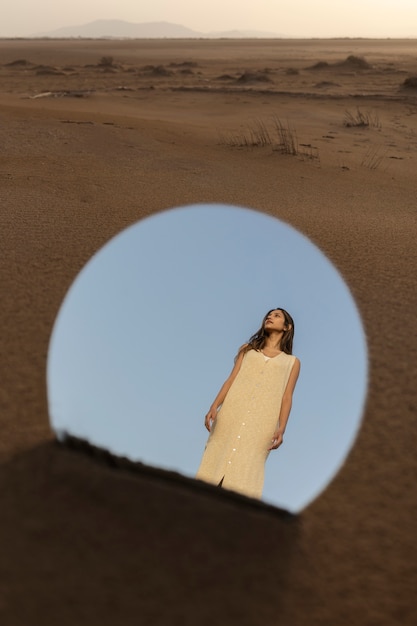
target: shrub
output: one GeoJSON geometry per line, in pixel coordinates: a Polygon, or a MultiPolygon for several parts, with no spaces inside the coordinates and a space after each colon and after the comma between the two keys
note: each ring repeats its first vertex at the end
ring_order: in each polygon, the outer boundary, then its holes
{"type": "Polygon", "coordinates": [[[417,89],[417,76],[412,76],[405,79],[402,85],[404,88],[413,89],[417,89]]]}
{"type": "Polygon", "coordinates": [[[268,82],[273,82],[270,78],[266,73],[262,72],[251,72],[245,71],[237,80],[238,83],[245,83],[268,82]]]}
{"type": "Polygon", "coordinates": [[[305,69],[309,69],[314,70],[328,69],[330,66],[328,62],[324,61],[320,61],[309,67],[305,69]]]}
{"type": "Polygon", "coordinates": [[[112,56],[103,56],[100,60],[98,64],[101,67],[107,68],[115,66],[114,65],[114,60],[112,56]]]}
{"type": "Polygon", "coordinates": [[[353,55],[349,55],[341,65],[345,65],[352,66],[355,68],[360,69],[371,69],[372,66],[362,57],[353,55]]]}
{"type": "Polygon", "coordinates": [[[31,63],[25,59],[19,59],[15,60],[4,65],[7,67],[20,67],[18,66],[25,67],[32,64],[31,63]]]}

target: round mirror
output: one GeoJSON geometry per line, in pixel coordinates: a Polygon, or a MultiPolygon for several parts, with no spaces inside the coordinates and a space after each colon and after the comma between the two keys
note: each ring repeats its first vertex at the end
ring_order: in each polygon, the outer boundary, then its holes
{"type": "Polygon", "coordinates": [[[63,431],[133,460],[195,477],[207,439],[204,417],[218,391],[232,369],[237,350],[258,329],[267,310],[282,307],[290,312],[295,322],[294,354],[301,360],[301,369],[283,446],[270,454],[265,467],[264,501],[297,513],[324,489],[344,461],[359,428],[367,387],[367,352],[363,328],[352,295],[337,270],[310,240],[282,221],[250,209],[221,205],[195,205],[169,210],[140,221],[113,238],[88,262],[69,289],[55,323],[49,349],[47,378],[49,410],[52,426],[59,438],[63,431]]]}

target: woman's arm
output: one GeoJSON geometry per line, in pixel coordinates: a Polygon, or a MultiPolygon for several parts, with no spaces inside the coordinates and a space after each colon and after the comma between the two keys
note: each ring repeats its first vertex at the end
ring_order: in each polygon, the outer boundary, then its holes
{"type": "Polygon", "coordinates": [[[208,431],[210,431],[214,421],[217,416],[217,412],[224,400],[230,388],[240,369],[245,352],[244,349],[247,344],[244,344],[239,351],[233,368],[229,376],[224,383],[212,404],[205,418],[205,425],[208,431]]]}
{"type": "Polygon", "coordinates": [[[290,413],[292,405],[292,397],[299,374],[300,370],[300,362],[298,358],[296,358],[290,374],[282,400],[277,429],[273,435],[272,444],[269,450],[277,449],[283,442],[283,437],[290,413]]]}

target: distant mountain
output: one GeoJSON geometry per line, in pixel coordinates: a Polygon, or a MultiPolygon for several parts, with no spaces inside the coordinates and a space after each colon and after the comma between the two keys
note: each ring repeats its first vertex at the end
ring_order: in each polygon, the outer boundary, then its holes
{"type": "Polygon", "coordinates": [[[246,31],[234,30],[230,31],[210,32],[202,36],[209,38],[286,38],[287,36],[282,34],[278,34],[273,32],[259,31],[254,30],[246,31]]]}
{"type": "Polygon", "coordinates": [[[268,33],[260,31],[241,31],[235,30],[231,31],[206,33],[195,31],[181,25],[167,22],[133,23],[120,20],[98,20],[83,25],[64,27],[53,31],[36,34],[32,37],[66,38],[146,38],[220,38],[279,38],[284,36],[274,33],[268,33]]]}

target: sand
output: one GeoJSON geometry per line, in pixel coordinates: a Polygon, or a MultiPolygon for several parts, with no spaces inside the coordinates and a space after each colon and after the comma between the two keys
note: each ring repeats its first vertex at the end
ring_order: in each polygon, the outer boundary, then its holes
{"type": "Polygon", "coordinates": [[[416,620],[416,386],[416,206],[417,90],[403,84],[417,74],[416,42],[411,40],[141,41],[2,41],[0,47],[1,354],[1,503],[0,617],[2,625],[165,624],[263,624],[351,626],[414,624],[416,620]],[[367,334],[370,362],[369,391],[363,424],[353,451],[328,489],[296,518],[167,474],[116,468],[97,457],[57,446],[48,424],[45,373],[49,336],[64,295],[82,266],[109,238],[137,220],[165,208],[203,201],[249,206],[288,221],[318,244],[342,273],[356,299],[367,334]],[[287,154],[273,127],[275,118],[297,138],[296,155],[287,154]],[[272,140],[259,147],[259,124],[266,125],[272,140]]]}

